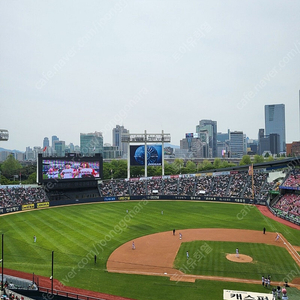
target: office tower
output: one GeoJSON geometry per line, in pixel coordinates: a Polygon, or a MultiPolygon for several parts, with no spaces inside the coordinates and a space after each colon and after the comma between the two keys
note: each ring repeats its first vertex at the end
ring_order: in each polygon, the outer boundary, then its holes
{"type": "Polygon", "coordinates": [[[128,147],[127,143],[122,143],[121,138],[123,134],[126,134],[130,132],[128,130],[124,128],[124,126],[117,125],[115,126],[117,127],[113,128],[112,133],[113,143],[113,147],[118,147],[118,149],[121,153],[121,155],[127,154],[128,149],[126,148],[128,147]]]}
{"type": "Polygon", "coordinates": [[[101,153],[103,156],[103,137],[101,132],[94,131],[96,132],[92,133],[80,133],[80,150],[81,154],[86,155],[93,155],[96,153],[101,153]]]}
{"type": "Polygon", "coordinates": [[[48,148],[50,145],[48,136],[47,138],[46,136],[43,140],[43,150],[46,146],[48,148]]]}
{"type": "Polygon", "coordinates": [[[245,141],[243,132],[241,131],[233,131],[235,132],[230,132],[229,139],[230,137],[230,157],[233,158],[242,158],[245,153],[244,150],[244,141],[245,141]]]}
{"type": "Polygon", "coordinates": [[[54,143],[55,141],[59,141],[59,138],[58,137],[54,135],[53,137],[52,135],[52,146],[54,149],[54,143]]]}
{"type": "Polygon", "coordinates": [[[187,133],[185,139],[180,140],[180,149],[183,150],[188,150],[187,153],[187,157],[191,157],[200,158],[204,157],[205,148],[206,144],[204,141],[204,144],[201,140],[200,136],[197,133],[197,137],[196,135],[195,138],[193,133],[187,133]]]}
{"type": "Polygon", "coordinates": [[[63,141],[55,140],[54,143],[54,148],[53,146],[56,156],[61,157],[65,156],[66,152],[65,151],[65,141],[63,141]]]}
{"type": "Polygon", "coordinates": [[[200,134],[202,132],[207,132],[208,134],[208,139],[209,151],[208,156],[211,157],[217,157],[217,121],[207,120],[202,120],[198,123],[200,124],[196,126],[196,132],[200,134]]]}
{"type": "Polygon", "coordinates": [[[265,135],[275,134],[279,134],[280,140],[280,152],[286,152],[286,148],[285,143],[286,143],[285,130],[285,105],[283,104],[277,104],[273,105],[265,105],[265,135]]]}
{"type": "Polygon", "coordinates": [[[280,138],[279,134],[275,134],[277,133],[273,134],[270,134],[269,136],[270,146],[270,150],[273,155],[276,154],[276,155],[280,153],[280,138]]]}
{"type": "Polygon", "coordinates": [[[222,132],[217,133],[217,156],[220,157],[227,157],[230,150],[229,147],[229,137],[230,131],[229,129],[227,133],[220,133],[222,132]]]}

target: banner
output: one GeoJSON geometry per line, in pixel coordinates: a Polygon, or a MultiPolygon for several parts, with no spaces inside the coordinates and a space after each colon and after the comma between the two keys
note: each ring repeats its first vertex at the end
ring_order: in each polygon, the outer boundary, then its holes
{"type": "Polygon", "coordinates": [[[26,205],[22,205],[22,210],[27,210],[34,209],[34,204],[30,204],[26,205]]]}
{"type": "Polygon", "coordinates": [[[42,203],[37,203],[37,208],[49,207],[49,202],[40,202],[42,203]]]}
{"type": "Polygon", "coordinates": [[[252,176],[253,174],[253,164],[249,166],[249,168],[248,172],[249,176],[252,176]]]}
{"type": "Polygon", "coordinates": [[[223,300],[272,300],[272,294],[262,293],[251,292],[243,291],[237,291],[227,290],[223,290],[223,300]]]}

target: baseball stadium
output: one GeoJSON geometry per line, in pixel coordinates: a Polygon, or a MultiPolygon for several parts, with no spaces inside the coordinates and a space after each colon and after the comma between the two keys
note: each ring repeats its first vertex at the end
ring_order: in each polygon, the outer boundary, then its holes
{"type": "Polygon", "coordinates": [[[33,187],[19,186],[7,187],[1,186],[0,191],[2,250],[2,271],[1,290],[8,289],[15,299],[138,299],[142,300],[159,299],[274,299],[287,297],[291,300],[300,299],[300,200],[299,191],[300,176],[297,159],[287,159],[249,166],[238,167],[193,174],[122,179],[101,180],[102,158],[96,156],[80,162],[73,158],[40,158],[38,166],[38,186],[33,187]],[[64,177],[53,177],[57,168],[64,177]],[[79,177],[81,171],[85,176],[79,177]]]}

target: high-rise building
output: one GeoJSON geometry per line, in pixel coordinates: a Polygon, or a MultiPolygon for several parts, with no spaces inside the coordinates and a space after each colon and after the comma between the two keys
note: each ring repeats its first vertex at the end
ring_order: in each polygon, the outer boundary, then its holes
{"type": "Polygon", "coordinates": [[[228,154],[230,150],[229,145],[229,139],[230,131],[229,129],[227,133],[220,133],[222,132],[217,133],[217,156],[220,157],[228,157],[228,154]]]}
{"type": "Polygon", "coordinates": [[[203,158],[204,156],[205,148],[206,144],[202,142],[200,137],[194,137],[190,134],[186,134],[186,138],[181,140],[180,141],[180,147],[181,151],[183,149],[188,150],[188,157],[203,158]]]}
{"type": "Polygon", "coordinates": [[[46,136],[43,140],[43,150],[45,147],[49,147],[50,145],[48,136],[47,138],[46,136]]]}
{"type": "Polygon", "coordinates": [[[244,135],[242,131],[233,131],[235,132],[230,132],[229,139],[230,137],[230,157],[235,158],[242,158],[245,153],[244,150],[244,144],[245,140],[244,135]]]}
{"type": "Polygon", "coordinates": [[[92,133],[80,133],[80,151],[82,155],[94,155],[95,153],[99,153],[103,155],[103,137],[101,132],[94,131],[96,132],[92,133]]]}
{"type": "Polygon", "coordinates": [[[276,104],[272,105],[265,105],[265,135],[275,134],[279,134],[280,140],[280,152],[286,152],[286,148],[285,143],[286,145],[285,124],[285,105],[283,104],[276,104]]]}
{"type": "Polygon", "coordinates": [[[54,143],[55,141],[59,141],[59,138],[58,137],[54,135],[53,137],[52,135],[52,146],[54,149],[54,143]]]}
{"type": "Polygon", "coordinates": [[[196,132],[198,133],[206,131],[208,132],[209,146],[209,157],[217,157],[217,121],[207,120],[202,120],[198,123],[200,124],[196,126],[196,132]]]}
{"type": "Polygon", "coordinates": [[[273,155],[278,155],[280,152],[280,139],[279,134],[269,134],[271,135],[266,135],[262,137],[260,137],[259,142],[259,155],[261,155],[264,153],[269,152],[273,155]]]}
{"type": "Polygon", "coordinates": [[[130,132],[128,130],[124,128],[124,126],[117,125],[115,126],[117,127],[113,128],[112,133],[113,147],[118,147],[118,149],[121,153],[121,155],[127,154],[128,148],[127,150],[128,144],[126,143],[122,143],[121,138],[123,134],[126,134],[130,132]]]}
{"type": "Polygon", "coordinates": [[[63,141],[55,140],[54,143],[54,148],[53,146],[56,155],[60,157],[61,157],[65,156],[66,152],[65,151],[65,141],[63,141]]]}

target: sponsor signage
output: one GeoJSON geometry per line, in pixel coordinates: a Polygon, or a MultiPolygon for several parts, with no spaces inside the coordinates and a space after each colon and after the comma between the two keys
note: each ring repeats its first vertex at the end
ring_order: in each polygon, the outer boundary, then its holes
{"type": "Polygon", "coordinates": [[[22,210],[27,210],[34,209],[34,204],[30,204],[26,205],[22,205],[22,210]]]}
{"type": "Polygon", "coordinates": [[[41,203],[37,203],[37,208],[49,207],[49,202],[43,202],[41,203]]]}
{"type": "Polygon", "coordinates": [[[224,290],[223,291],[223,300],[272,300],[272,294],[262,293],[252,292],[242,291],[224,290]]]}
{"type": "Polygon", "coordinates": [[[4,210],[6,210],[6,213],[15,212],[20,210],[20,206],[15,206],[17,207],[8,207],[4,210]]]}
{"type": "Polygon", "coordinates": [[[106,201],[115,201],[116,199],[116,197],[104,197],[103,200],[106,201]]]}
{"type": "Polygon", "coordinates": [[[122,196],[117,198],[120,200],[130,200],[130,196],[122,196]]]}

